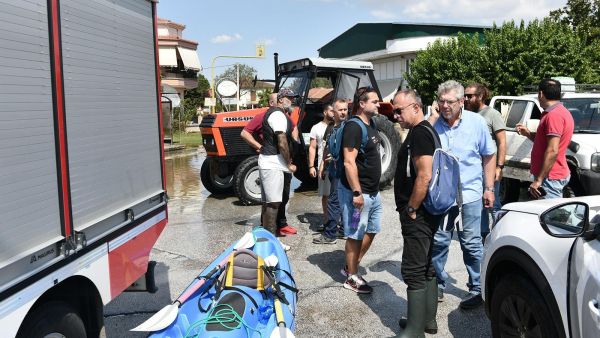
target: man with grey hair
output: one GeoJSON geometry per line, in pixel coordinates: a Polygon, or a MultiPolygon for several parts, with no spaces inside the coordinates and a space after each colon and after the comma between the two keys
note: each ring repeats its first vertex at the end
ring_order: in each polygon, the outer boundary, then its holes
{"type": "Polygon", "coordinates": [[[440,227],[435,234],[433,249],[433,264],[435,268],[438,281],[438,301],[443,300],[443,291],[446,286],[448,275],[444,269],[447,258],[455,223],[463,255],[463,260],[469,276],[468,282],[469,294],[460,302],[460,307],[464,309],[474,308],[482,304],[480,276],[480,264],[483,252],[483,247],[481,237],[481,223],[482,205],[486,208],[493,208],[494,200],[494,183],[496,164],[496,146],[490,135],[485,119],[479,114],[463,109],[464,99],[464,86],[453,80],[442,83],[438,88],[437,99],[440,116],[434,127],[440,137],[442,148],[456,156],[459,161],[462,196],[463,203],[461,209],[458,205],[450,209],[447,215],[440,223],[440,227]]]}

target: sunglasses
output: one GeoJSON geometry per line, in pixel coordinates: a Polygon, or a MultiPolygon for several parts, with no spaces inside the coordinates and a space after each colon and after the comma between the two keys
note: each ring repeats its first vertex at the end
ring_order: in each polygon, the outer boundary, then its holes
{"type": "Polygon", "coordinates": [[[393,109],[394,116],[395,115],[401,115],[402,111],[407,108],[411,106],[417,104],[414,102],[402,107],[393,109]]]}
{"type": "Polygon", "coordinates": [[[471,99],[472,97],[476,97],[479,95],[477,94],[464,94],[464,97],[468,99],[471,99]]]}

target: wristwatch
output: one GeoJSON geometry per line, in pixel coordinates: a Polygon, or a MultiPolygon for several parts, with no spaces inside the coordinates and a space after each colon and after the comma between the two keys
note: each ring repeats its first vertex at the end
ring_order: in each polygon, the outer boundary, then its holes
{"type": "Polygon", "coordinates": [[[359,191],[353,191],[353,195],[354,197],[358,197],[361,196],[361,192],[359,191]]]}
{"type": "Polygon", "coordinates": [[[486,191],[493,192],[495,191],[494,187],[485,187],[484,191],[485,190],[486,191]]]}
{"type": "Polygon", "coordinates": [[[409,207],[408,205],[406,209],[408,214],[416,213],[416,209],[410,206],[409,207]]]}

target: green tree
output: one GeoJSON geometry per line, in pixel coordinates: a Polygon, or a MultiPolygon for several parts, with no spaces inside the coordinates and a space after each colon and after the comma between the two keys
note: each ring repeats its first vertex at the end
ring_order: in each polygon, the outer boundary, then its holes
{"type": "Polygon", "coordinates": [[[269,97],[271,93],[272,95],[272,90],[268,88],[258,93],[259,101],[259,105],[262,107],[267,107],[269,104],[269,97]]]}
{"type": "Polygon", "coordinates": [[[204,98],[209,97],[209,93],[210,85],[208,80],[202,74],[198,74],[197,87],[186,91],[185,93],[186,105],[190,105],[196,109],[204,106],[204,98]]]}
{"type": "MultiPolygon", "coordinates": [[[[252,88],[254,78],[257,72],[255,68],[241,63],[237,63],[232,66],[227,68],[224,72],[215,77],[215,84],[217,84],[222,80],[227,79],[236,82],[237,76],[236,66],[239,66],[239,70],[240,88],[252,88]]],[[[239,94],[242,95],[242,93],[239,94]]]]}
{"type": "Polygon", "coordinates": [[[404,74],[410,85],[410,86],[420,94],[425,104],[431,103],[437,90],[438,85],[447,80],[453,79],[462,83],[474,81],[485,82],[481,75],[480,71],[482,67],[483,55],[479,43],[479,36],[476,34],[471,36],[459,33],[458,37],[445,40],[438,40],[429,45],[427,49],[417,53],[417,57],[411,64],[410,72],[404,74]]]}
{"type": "Polygon", "coordinates": [[[600,39],[600,0],[568,0],[566,5],[562,8],[552,11],[549,16],[551,19],[565,23],[569,25],[584,38],[585,38],[588,45],[593,44],[596,40],[600,39]]]}
{"type": "Polygon", "coordinates": [[[526,25],[522,20],[518,26],[512,21],[496,26],[484,32],[483,44],[479,43],[479,37],[459,34],[457,38],[444,41],[437,41],[418,54],[411,66],[411,72],[406,77],[411,87],[418,91],[426,103],[431,102],[438,85],[446,80],[454,79],[465,84],[474,81],[485,83],[494,95],[516,95],[524,92],[524,87],[538,83],[541,78],[555,76],[573,76],[578,83],[590,83],[598,78],[597,59],[593,59],[593,54],[598,55],[599,51],[586,48],[584,39],[573,31],[566,23],[549,19],[539,21],[535,20],[526,25]]]}

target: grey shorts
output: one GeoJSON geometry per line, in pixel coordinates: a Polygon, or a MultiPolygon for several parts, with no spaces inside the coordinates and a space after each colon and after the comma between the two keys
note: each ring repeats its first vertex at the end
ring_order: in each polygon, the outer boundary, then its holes
{"type": "Polygon", "coordinates": [[[281,170],[263,169],[259,169],[259,173],[261,182],[261,199],[263,203],[273,203],[282,202],[282,198],[284,185],[284,172],[281,170]]]}
{"type": "Polygon", "coordinates": [[[326,171],[325,178],[325,179],[318,178],[318,193],[320,197],[327,196],[331,195],[330,194],[331,185],[328,173],[326,171]]]}

